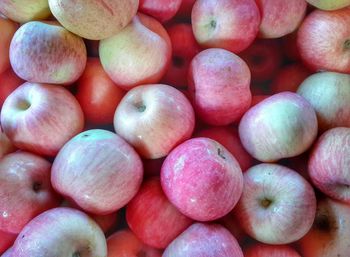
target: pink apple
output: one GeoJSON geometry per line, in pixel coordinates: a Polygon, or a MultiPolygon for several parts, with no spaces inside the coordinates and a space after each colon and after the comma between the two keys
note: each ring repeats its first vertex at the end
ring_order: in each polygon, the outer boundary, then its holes
{"type": "Polygon", "coordinates": [[[238,56],[226,50],[217,48],[213,48],[202,51],[194,57],[191,63],[188,77],[189,79],[189,88],[196,113],[202,120],[211,125],[227,125],[239,119],[250,106],[251,102],[250,81],[250,71],[246,63],[238,56]]]}
{"type": "Polygon", "coordinates": [[[238,201],[242,193],[243,181],[242,171],[237,161],[226,148],[214,140],[207,138],[194,138],[183,143],[170,152],[163,164],[161,171],[161,182],[163,190],[170,201],[173,204],[185,215],[195,220],[202,221],[208,221],[217,219],[223,217],[231,211],[238,201]]]}
{"type": "Polygon", "coordinates": [[[0,231],[0,239],[1,237],[0,244],[0,254],[4,254],[0,257],[4,257],[5,253],[5,251],[9,249],[15,240],[17,236],[16,234],[7,233],[7,232],[0,231]]]}
{"type": "Polygon", "coordinates": [[[329,11],[315,10],[306,17],[299,29],[297,41],[299,51],[302,59],[309,68],[315,71],[325,70],[346,73],[350,73],[350,27],[346,24],[350,23],[350,8],[345,8],[335,11],[329,11]]]}
{"type": "Polygon", "coordinates": [[[116,84],[126,90],[130,89],[141,84],[158,83],[164,74],[170,63],[171,55],[171,43],[168,34],[162,25],[154,18],[140,13],[133,18],[132,22],[117,34],[109,38],[100,41],[99,52],[101,62],[106,72],[116,84]]]}
{"type": "Polygon", "coordinates": [[[4,102],[9,95],[18,87],[22,84],[24,83],[24,81],[16,75],[12,69],[12,68],[7,69],[7,70],[0,74],[0,108],[1,108],[4,102]]]}
{"type": "Polygon", "coordinates": [[[335,199],[350,203],[350,174],[349,170],[350,154],[350,128],[338,127],[327,131],[319,138],[312,151],[310,157],[308,167],[309,174],[312,181],[315,186],[327,195],[335,199]]]}
{"type": "Polygon", "coordinates": [[[272,162],[283,158],[294,157],[306,151],[311,145],[316,138],[317,134],[317,117],[313,108],[304,98],[294,93],[288,92],[283,92],[274,95],[266,99],[254,106],[245,113],[239,124],[239,132],[241,141],[246,150],[255,158],[261,161],[268,162],[272,162]]]}
{"type": "Polygon", "coordinates": [[[13,92],[6,100],[2,108],[1,115],[1,124],[5,133],[14,145],[19,148],[43,155],[55,156],[61,147],[71,138],[82,130],[84,121],[83,113],[79,104],[72,94],[67,90],[60,86],[44,84],[28,83],[24,83],[13,92]]]}
{"type": "Polygon", "coordinates": [[[350,75],[346,74],[331,72],[324,72],[320,73],[317,73],[310,76],[299,86],[297,93],[306,99],[312,105],[316,112],[318,120],[319,128],[322,131],[336,127],[350,127],[350,75]]]}
{"type": "Polygon", "coordinates": [[[161,84],[155,84],[153,85],[143,85],[130,90],[122,100],[116,110],[114,118],[114,125],[115,131],[135,148],[142,157],[152,159],[157,159],[165,156],[177,145],[191,137],[194,127],[194,112],[190,103],[182,93],[173,87],[161,84]]]}
{"type": "Polygon", "coordinates": [[[108,257],[122,257],[120,256],[127,257],[162,257],[161,251],[151,247],[144,244],[129,230],[121,230],[113,234],[107,239],[108,253],[108,257]]]}
{"type": "MultiPolygon", "coordinates": [[[[1,33],[0,42],[0,51],[1,55],[0,56],[0,74],[4,72],[6,70],[10,68],[9,51],[10,43],[14,34],[18,28],[18,24],[12,21],[7,19],[0,16],[0,35],[1,33]]],[[[2,1],[0,4],[0,12],[1,10],[1,6],[3,3],[2,1]]]]}
{"type": "Polygon", "coordinates": [[[146,14],[151,16],[162,22],[168,21],[169,20],[174,17],[177,12],[179,9],[182,2],[182,0],[166,0],[168,1],[160,0],[140,0],[139,7],[139,11],[146,14]]]}
{"type": "Polygon", "coordinates": [[[79,257],[107,257],[107,248],[105,236],[102,231],[96,223],[84,213],[74,209],[61,207],[46,211],[33,219],[26,225],[18,236],[13,247],[12,256],[21,257],[35,256],[50,257],[66,256],[79,257]]]}
{"type": "Polygon", "coordinates": [[[348,256],[350,251],[350,247],[347,235],[350,235],[350,223],[349,219],[350,213],[350,205],[327,199],[325,199],[318,202],[316,217],[313,225],[309,232],[298,242],[301,254],[304,257],[339,257],[348,256]]]}
{"type": "Polygon", "coordinates": [[[309,4],[314,6],[320,9],[331,11],[331,10],[335,10],[343,8],[350,5],[350,0],[306,0],[309,4]]]}
{"type": "Polygon", "coordinates": [[[15,151],[16,149],[3,131],[3,130],[0,124],[0,158],[1,158],[6,155],[10,153],[15,151]]]}
{"type": "Polygon", "coordinates": [[[136,13],[139,5],[139,0],[120,0],[116,1],[112,0],[95,1],[89,0],[77,0],[73,1],[69,0],[49,0],[48,2],[51,10],[56,19],[68,30],[80,36],[88,39],[99,40],[113,36],[119,32],[129,23],[136,13]]]}
{"type": "Polygon", "coordinates": [[[0,161],[0,182],[1,186],[0,191],[0,230],[9,233],[18,234],[27,223],[33,218],[39,214],[51,208],[58,206],[59,201],[50,184],[50,174],[51,164],[43,158],[27,152],[16,152],[5,156],[0,161]]]}
{"type": "Polygon", "coordinates": [[[17,30],[11,42],[10,49],[10,59],[12,67],[16,74],[23,79],[30,82],[40,83],[63,84],[70,84],[76,81],[80,76],[85,68],[87,55],[85,45],[82,39],[68,31],[55,22],[46,22],[32,21],[24,24],[17,30]]]}
{"type": "Polygon", "coordinates": [[[247,257],[301,257],[299,253],[296,250],[289,246],[285,245],[270,245],[258,243],[257,243],[253,245],[244,250],[244,256],[247,257]]]}
{"type": "Polygon", "coordinates": [[[242,251],[237,241],[230,233],[230,232],[220,225],[216,224],[208,224],[196,223],[192,225],[176,238],[166,249],[162,256],[165,257],[184,257],[182,256],[191,257],[219,257],[243,257],[242,251]]]}
{"type": "Polygon", "coordinates": [[[80,133],[65,144],[58,154],[54,161],[52,168],[51,182],[53,186],[59,193],[72,200],[83,209],[91,213],[104,215],[114,212],[128,203],[137,192],[141,184],[143,175],[142,162],[140,158],[132,147],[116,134],[106,130],[94,129],[80,133]]]}
{"type": "Polygon", "coordinates": [[[259,10],[254,0],[197,0],[194,5],[192,11],[191,18],[194,35],[198,43],[202,46],[208,48],[222,48],[237,53],[242,51],[250,45],[256,37],[259,30],[260,20],[261,19],[259,10]]]}
{"type": "Polygon", "coordinates": [[[277,164],[260,164],[251,168],[244,173],[244,188],[243,193],[234,211],[239,223],[247,234],[258,241],[270,244],[285,244],[293,242],[299,239],[305,235],[311,227],[316,214],[316,199],[314,191],[311,185],[295,171],[277,164]]]}
{"type": "Polygon", "coordinates": [[[263,38],[278,38],[291,33],[296,30],[302,21],[304,17],[306,12],[307,4],[304,0],[281,0],[277,1],[273,0],[256,0],[258,6],[261,12],[262,17],[260,27],[259,36],[263,38]]]}
{"type": "Polygon", "coordinates": [[[191,225],[192,221],[177,210],[169,201],[162,190],[159,178],[153,178],[146,181],[133,199],[127,206],[126,211],[126,219],[130,228],[141,241],[148,245],[157,248],[166,248],[172,240],[173,240],[189,226],[191,225]]]}

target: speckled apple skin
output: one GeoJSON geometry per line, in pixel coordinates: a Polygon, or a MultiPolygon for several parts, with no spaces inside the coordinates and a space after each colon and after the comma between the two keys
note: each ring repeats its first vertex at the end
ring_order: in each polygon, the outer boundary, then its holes
{"type": "Polygon", "coordinates": [[[244,256],[247,257],[301,257],[299,253],[289,245],[270,245],[259,243],[257,243],[253,245],[244,250],[244,256]]]}

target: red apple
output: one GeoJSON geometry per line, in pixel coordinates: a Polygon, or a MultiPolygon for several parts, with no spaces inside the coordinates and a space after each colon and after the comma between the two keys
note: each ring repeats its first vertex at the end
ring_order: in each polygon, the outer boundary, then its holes
{"type": "Polygon", "coordinates": [[[188,77],[189,79],[189,89],[196,113],[202,120],[211,125],[227,125],[239,119],[250,106],[251,102],[250,81],[250,71],[246,63],[238,56],[226,50],[217,48],[213,48],[202,51],[194,57],[191,63],[188,77]]]}
{"type": "MultiPolygon", "coordinates": [[[[10,43],[14,34],[18,28],[18,24],[12,21],[7,19],[0,16],[0,35],[1,33],[0,42],[0,54],[1,52],[0,59],[0,74],[4,72],[6,70],[10,68],[9,51],[10,43]]],[[[2,1],[0,4],[0,13],[1,11],[1,6],[3,3],[2,1]]]]}
{"type": "Polygon", "coordinates": [[[165,0],[167,1],[161,0],[140,0],[139,5],[139,11],[140,11],[155,18],[160,21],[163,22],[167,21],[174,17],[177,12],[179,9],[182,2],[182,0],[165,0]]]}
{"type": "Polygon", "coordinates": [[[247,234],[258,241],[270,244],[285,244],[293,242],[299,239],[305,235],[311,227],[315,217],[316,209],[316,199],[314,191],[311,185],[295,171],[277,164],[261,164],[253,167],[244,173],[244,188],[243,193],[234,211],[239,223],[247,234]]]}
{"type": "Polygon", "coordinates": [[[331,10],[335,10],[343,8],[350,5],[350,0],[306,0],[308,3],[320,9],[331,11],[331,10]]]}
{"type": "Polygon", "coordinates": [[[255,106],[256,105],[266,99],[272,95],[253,95],[252,98],[251,107],[255,106]]]}
{"type": "Polygon", "coordinates": [[[0,108],[1,108],[4,102],[9,95],[18,87],[25,82],[20,78],[13,72],[12,68],[7,69],[7,70],[0,74],[0,108]]]}
{"type": "Polygon", "coordinates": [[[196,0],[182,0],[181,4],[176,16],[182,18],[188,18],[190,21],[191,16],[192,8],[196,0]]]}
{"type": "Polygon", "coordinates": [[[261,19],[259,10],[254,0],[197,0],[193,7],[191,17],[193,32],[198,43],[202,46],[208,48],[222,48],[237,53],[242,51],[248,47],[254,40],[258,32],[261,19]]]}
{"type": "Polygon", "coordinates": [[[258,243],[257,243],[253,245],[244,250],[244,256],[247,257],[301,257],[299,253],[296,250],[289,246],[285,245],[270,245],[258,243]]]}
{"type": "MultiPolygon", "coordinates": [[[[4,257],[5,253],[5,251],[9,249],[15,240],[17,236],[16,234],[7,233],[7,232],[0,231],[0,239],[1,237],[0,244],[0,254],[4,254],[0,256],[3,257],[4,257]]],[[[8,257],[10,257],[9,255],[8,257]]]]}
{"type": "Polygon", "coordinates": [[[238,221],[234,216],[233,211],[231,211],[231,212],[222,218],[217,221],[217,222],[223,226],[228,230],[229,230],[232,235],[236,238],[238,242],[244,244],[247,236],[245,232],[243,230],[241,226],[238,222],[238,221]]]}
{"type": "Polygon", "coordinates": [[[115,131],[134,147],[143,158],[156,159],[166,156],[175,146],[188,139],[192,134],[194,127],[194,112],[190,103],[184,95],[176,89],[170,86],[158,84],[146,85],[139,86],[129,91],[116,109],[114,120],[114,125],[115,131]]]}
{"type": "Polygon", "coordinates": [[[217,219],[223,217],[231,211],[241,196],[243,184],[243,180],[241,168],[236,160],[226,148],[214,140],[207,138],[193,138],[183,143],[170,152],[163,164],[161,171],[161,182],[163,190],[170,201],[173,204],[185,215],[195,220],[202,221],[208,221],[217,219]]]}
{"type": "Polygon", "coordinates": [[[12,257],[12,253],[13,249],[12,247],[8,248],[1,256],[2,257],[12,257]]]}
{"type": "Polygon", "coordinates": [[[61,147],[71,138],[82,130],[84,122],[83,113],[79,104],[72,94],[63,87],[54,85],[29,83],[25,83],[19,87],[8,97],[3,105],[1,113],[1,124],[5,133],[14,145],[19,148],[43,155],[55,156],[61,147]]]}

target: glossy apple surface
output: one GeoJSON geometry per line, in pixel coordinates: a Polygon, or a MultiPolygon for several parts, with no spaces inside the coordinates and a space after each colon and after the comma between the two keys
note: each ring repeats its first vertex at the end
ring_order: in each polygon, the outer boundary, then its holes
{"type": "Polygon", "coordinates": [[[168,21],[169,20],[173,17],[174,17],[177,12],[179,9],[182,2],[182,0],[170,0],[166,1],[162,0],[140,0],[139,7],[139,11],[146,14],[151,16],[162,22],[168,21]]]}

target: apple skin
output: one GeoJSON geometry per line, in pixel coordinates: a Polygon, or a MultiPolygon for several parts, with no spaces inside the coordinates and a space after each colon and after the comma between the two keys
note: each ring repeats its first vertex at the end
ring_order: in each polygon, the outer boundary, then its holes
{"type": "Polygon", "coordinates": [[[301,257],[299,253],[294,249],[291,247],[287,245],[270,245],[258,243],[257,243],[253,245],[244,250],[244,256],[247,257],[301,257]]]}
{"type": "Polygon", "coordinates": [[[309,175],[314,185],[324,193],[333,198],[350,204],[350,192],[349,188],[350,182],[349,164],[350,160],[350,128],[338,127],[339,128],[334,128],[327,131],[318,139],[311,153],[308,166],[309,175]]]}
{"type": "Polygon", "coordinates": [[[130,231],[130,230],[126,229],[122,230],[116,232],[110,236],[107,240],[108,252],[108,257],[122,257],[120,256],[127,257],[161,257],[162,255],[161,251],[157,249],[151,247],[144,244],[130,231]]]}
{"type": "Polygon", "coordinates": [[[150,246],[161,249],[165,248],[181,233],[188,227],[191,225],[192,221],[181,213],[169,202],[162,189],[159,178],[155,177],[144,182],[141,188],[133,199],[128,204],[126,210],[126,219],[130,228],[141,241],[150,246]]]}
{"type": "Polygon", "coordinates": [[[320,131],[325,131],[332,128],[339,127],[350,127],[350,75],[346,74],[331,72],[324,72],[320,73],[317,73],[310,76],[299,86],[297,93],[306,99],[313,107],[316,112],[320,131]]]}
{"type": "Polygon", "coordinates": [[[296,0],[292,1],[286,0],[280,0],[277,2],[274,0],[255,0],[260,10],[261,14],[261,21],[259,33],[259,37],[264,38],[279,38],[295,31],[298,27],[302,21],[305,15],[307,7],[307,3],[303,0],[296,0]]]}
{"type": "Polygon", "coordinates": [[[296,241],[305,235],[311,227],[315,217],[316,209],[316,199],[314,191],[311,185],[301,176],[296,172],[283,166],[276,164],[260,164],[251,168],[244,173],[244,187],[242,196],[234,210],[235,216],[245,232],[253,238],[261,242],[269,244],[287,244],[296,241]]]}
{"type": "Polygon", "coordinates": [[[139,5],[139,11],[155,18],[161,22],[164,22],[169,20],[173,18],[176,14],[179,9],[182,2],[182,0],[166,0],[168,1],[160,0],[140,0],[139,5]]]}
{"type": "Polygon", "coordinates": [[[60,86],[45,84],[29,83],[27,82],[16,89],[6,100],[3,105],[1,115],[1,124],[5,133],[14,145],[20,149],[27,150],[42,155],[55,156],[61,147],[71,138],[82,131],[84,123],[83,113],[78,102],[72,94],[67,90],[60,86]]]}
{"type": "Polygon", "coordinates": [[[215,222],[225,227],[237,240],[240,244],[244,244],[246,242],[244,241],[247,237],[247,234],[245,233],[235,217],[234,216],[234,212],[232,211],[228,214],[215,222]]]}
{"type": "Polygon", "coordinates": [[[55,22],[47,22],[33,21],[24,24],[17,30],[12,39],[10,47],[10,61],[13,69],[19,77],[29,82],[57,84],[70,84],[76,81],[80,76],[84,70],[86,64],[87,56],[85,44],[81,38],[71,33],[55,22]]]}
{"type": "Polygon", "coordinates": [[[231,211],[238,201],[242,193],[243,187],[243,178],[241,169],[238,162],[226,148],[214,140],[207,138],[194,138],[184,142],[171,151],[164,161],[161,171],[161,184],[165,194],[171,203],[175,205],[180,212],[193,219],[199,221],[208,221],[215,220],[224,216],[231,211]]]}
{"type": "Polygon", "coordinates": [[[85,211],[95,214],[104,215],[114,212],[128,203],[138,191],[142,181],[143,175],[143,171],[142,162],[135,150],[120,137],[114,133],[106,130],[98,129],[93,129],[82,132],[66,143],[55,158],[52,168],[51,181],[54,189],[66,197],[72,200],[85,211]]]}
{"type": "Polygon", "coordinates": [[[7,251],[11,246],[14,242],[17,236],[16,234],[7,233],[7,232],[0,231],[0,239],[1,237],[0,246],[0,254],[4,254],[0,256],[3,257],[4,257],[5,251],[7,251]]]}
{"type": "Polygon", "coordinates": [[[258,160],[265,162],[272,162],[283,158],[294,157],[306,151],[311,145],[316,138],[318,129],[317,124],[317,117],[311,105],[303,98],[295,93],[287,92],[283,92],[271,96],[254,106],[245,113],[240,122],[239,127],[239,133],[241,141],[248,153],[258,160]]]}
{"type": "Polygon", "coordinates": [[[66,29],[84,38],[95,40],[101,40],[112,36],[120,32],[131,20],[136,14],[139,4],[139,0],[120,0],[116,1],[110,0],[97,1],[91,0],[77,0],[73,1],[69,0],[49,0],[49,5],[53,15],[66,29]]]}
{"type": "Polygon", "coordinates": [[[230,51],[234,53],[239,53],[248,47],[254,40],[258,32],[261,19],[260,13],[255,1],[253,0],[197,0],[192,9],[191,18],[193,31],[197,41],[202,47],[209,48],[222,48],[230,51]]]}
{"type": "Polygon", "coordinates": [[[29,21],[43,19],[48,18],[51,14],[47,0],[2,0],[0,3],[0,12],[7,17],[12,20],[21,23],[25,23],[29,21]]]}
{"type": "Polygon", "coordinates": [[[32,257],[36,256],[49,257],[73,256],[88,257],[107,257],[107,248],[105,236],[97,224],[83,212],[69,208],[59,207],[47,211],[34,218],[26,225],[18,236],[13,246],[12,256],[21,257],[32,257]]]}
{"type": "Polygon", "coordinates": [[[253,95],[252,98],[251,107],[255,106],[256,105],[266,99],[272,95],[253,95]]]}
{"type": "Polygon", "coordinates": [[[303,22],[298,31],[297,44],[303,62],[313,71],[321,71],[325,70],[343,73],[350,73],[350,43],[349,39],[350,35],[350,28],[348,25],[350,22],[350,8],[344,8],[336,11],[329,11],[315,10],[306,17],[303,22]]]}
{"type": "Polygon", "coordinates": [[[243,257],[242,251],[236,239],[232,236],[230,232],[222,226],[217,224],[209,224],[195,223],[188,228],[173,241],[165,250],[162,257],[199,257],[197,256],[206,257],[243,257]]]}
{"type": "MultiPolygon", "coordinates": [[[[0,17],[0,35],[1,33],[0,42],[0,51],[1,55],[0,56],[0,74],[4,72],[6,70],[10,68],[10,64],[9,55],[8,56],[11,41],[14,34],[18,28],[18,24],[8,19],[0,17]]],[[[0,4],[0,10],[3,3],[3,0],[0,4]]]]}
{"type": "Polygon", "coordinates": [[[227,125],[239,119],[250,106],[251,104],[250,79],[250,71],[246,63],[238,56],[226,50],[217,48],[211,48],[203,51],[196,55],[191,62],[189,70],[188,81],[189,89],[196,114],[206,123],[217,126],[227,125]]]}
{"type": "Polygon", "coordinates": [[[327,198],[318,202],[316,217],[313,225],[309,232],[298,242],[300,252],[303,257],[313,257],[348,256],[350,251],[350,246],[347,239],[350,232],[350,220],[349,222],[350,209],[349,204],[344,204],[327,198]]]}
{"type": "Polygon", "coordinates": [[[319,9],[331,11],[332,10],[336,10],[341,9],[345,7],[350,5],[350,0],[306,0],[309,4],[314,6],[319,9]]]}
{"type": "Polygon", "coordinates": [[[190,20],[191,18],[191,14],[193,6],[196,1],[197,0],[182,0],[180,7],[176,15],[176,17],[183,18],[190,20]]]}
{"type": "Polygon", "coordinates": [[[22,84],[24,83],[24,81],[16,75],[12,69],[12,68],[7,69],[7,70],[0,74],[0,108],[1,108],[4,102],[9,95],[18,87],[22,84]]]}
{"type": "Polygon", "coordinates": [[[16,149],[3,131],[3,130],[0,124],[0,158],[1,158],[6,155],[10,153],[15,151],[16,149]]]}
{"type": "Polygon", "coordinates": [[[99,52],[101,63],[107,73],[115,83],[123,89],[128,90],[138,85],[145,84],[158,83],[165,73],[170,63],[171,55],[171,41],[164,27],[155,19],[144,14],[138,13],[128,25],[121,31],[117,34],[109,38],[100,41],[99,52]]]}
{"type": "MultiPolygon", "coordinates": [[[[13,248],[11,247],[7,249],[1,256],[2,257],[12,257],[12,252],[13,248]]],[[[1,250],[0,252],[1,254],[1,250]]]]}
{"type": "Polygon", "coordinates": [[[165,156],[177,145],[191,137],[194,127],[195,120],[193,108],[187,98],[178,90],[170,86],[161,84],[155,84],[151,85],[141,85],[129,91],[121,101],[116,110],[114,118],[114,125],[115,131],[137,150],[142,157],[148,159],[157,159],[165,156]]]}
{"type": "Polygon", "coordinates": [[[121,88],[117,87],[113,81],[109,77],[104,70],[98,58],[89,58],[84,72],[77,82],[77,90],[76,97],[84,113],[86,121],[92,124],[97,125],[112,124],[115,111],[118,105],[125,93],[121,88]]]}

